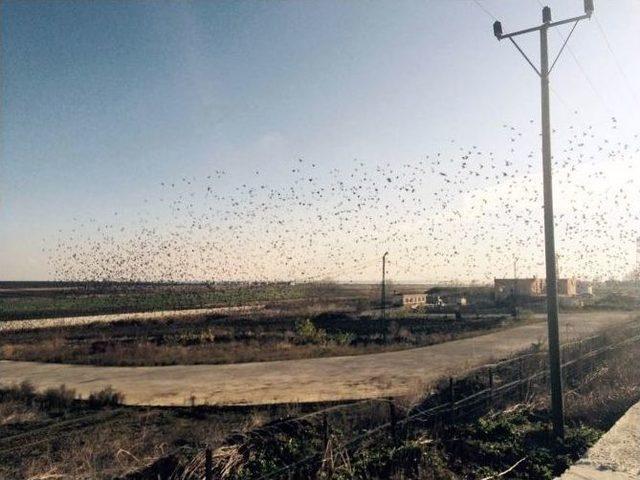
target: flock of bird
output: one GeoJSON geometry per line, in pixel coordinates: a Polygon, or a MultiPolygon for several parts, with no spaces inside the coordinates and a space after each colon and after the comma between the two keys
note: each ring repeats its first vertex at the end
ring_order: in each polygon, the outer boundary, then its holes
{"type": "MultiPolygon", "coordinates": [[[[524,128],[504,124],[505,141],[494,152],[475,145],[461,146],[453,140],[441,150],[408,163],[387,162],[376,166],[363,159],[348,160],[340,168],[324,169],[321,163],[298,158],[278,161],[289,163],[287,179],[266,171],[247,171],[236,186],[227,171],[215,170],[203,177],[184,176],[159,183],[157,199],[147,199],[138,211],[127,211],[105,222],[94,218],[78,219],[74,228],[63,232],[48,251],[51,270],[56,278],[67,280],[265,281],[272,280],[377,280],[383,252],[388,251],[390,279],[483,281],[510,275],[516,258],[519,276],[544,275],[544,243],[541,163],[535,124],[524,128]]],[[[636,133],[623,139],[614,117],[604,126],[571,126],[555,133],[553,162],[556,239],[560,275],[591,279],[623,276],[634,268],[636,243],[640,230],[640,176],[638,165],[640,142],[636,133]]]]}

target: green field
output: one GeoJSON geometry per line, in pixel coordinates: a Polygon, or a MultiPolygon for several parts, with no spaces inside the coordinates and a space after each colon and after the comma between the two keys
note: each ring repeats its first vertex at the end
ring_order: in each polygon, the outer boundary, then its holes
{"type": "Polygon", "coordinates": [[[273,284],[210,286],[206,285],[109,285],[99,288],[93,285],[85,285],[62,291],[52,290],[0,292],[0,320],[6,320],[133,312],[167,310],[244,305],[254,303],[265,303],[314,297],[345,295],[358,295],[357,290],[346,290],[333,285],[277,283],[273,284]]]}

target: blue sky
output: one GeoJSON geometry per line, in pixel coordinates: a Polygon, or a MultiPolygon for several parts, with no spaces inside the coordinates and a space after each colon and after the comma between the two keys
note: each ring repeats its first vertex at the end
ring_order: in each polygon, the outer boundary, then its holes
{"type": "MultiPolygon", "coordinates": [[[[208,1],[3,1],[2,5],[2,84],[0,192],[0,279],[35,279],[52,277],[43,246],[51,247],[59,235],[74,227],[74,218],[112,219],[115,212],[132,221],[144,199],[152,199],[147,211],[155,214],[160,183],[187,175],[199,178],[219,168],[229,172],[229,191],[251,171],[262,169],[263,181],[275,186],[285,181],[292,160],[302,156],[327,170],[357,158],[370,165],[389,161],[392,166],[414,161],[432,151],[446,148],[452,138],[470,145],[504,145],[503,123],[525,124],[539,118],[538,79],[508,42],[497,42],[492,34],[490,13],[502,19],[505,31],[538,23],[541,8],[537,0],[481,1],[490,15],[468,0],[378,2],[208,1]]],[[[553,73],[553,121],[561,124],[575,117],[576,108],[581,120],[598,125],[615,116],[623,127],[636,132],[640,117],[640,34],[640,2],[632,0],[596,1],[596,20],[577,27],[569,47],[553,73]]],[[[555,18],[581,13],[582,1],[550,1],[555,18]]],[[[537,38],[523,39],[523,47],[537,60],[537,38]]],[[[555,49],[562,38],[550,35],[555,49]]]]}

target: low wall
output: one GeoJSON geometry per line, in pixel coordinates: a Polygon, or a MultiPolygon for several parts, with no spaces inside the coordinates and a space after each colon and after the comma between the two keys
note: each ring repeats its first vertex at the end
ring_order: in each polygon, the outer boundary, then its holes
{"type": "Polygon", "coordinates": [[[592,448],[588,450],[587,454],[561,476],[559,480],[617,480],[640,479],[640,401],[625,413],[615,424],[592,448]]]}

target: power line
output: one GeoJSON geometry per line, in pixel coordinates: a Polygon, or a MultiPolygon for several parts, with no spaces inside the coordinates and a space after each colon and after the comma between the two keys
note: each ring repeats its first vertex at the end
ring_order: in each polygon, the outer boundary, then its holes
{"type": "Polygon", "coordinates": [[[626,85],[636,105],[636,107],[640,108],[640,102],[637,97],[631,85],[625,72],[616,55],[608,38],[597,17],[594,17],[595,22],[603,38],[608,50],[610,53],[618,70],[626,85]]]}
{"type": "Polygon", "coordinates": [[[489,11],[486,7],[482,5],[479,0],[473,0],[476,5],[486,14],[491,18],[494,20],[497,20],[496,16],[489,11]]]}

